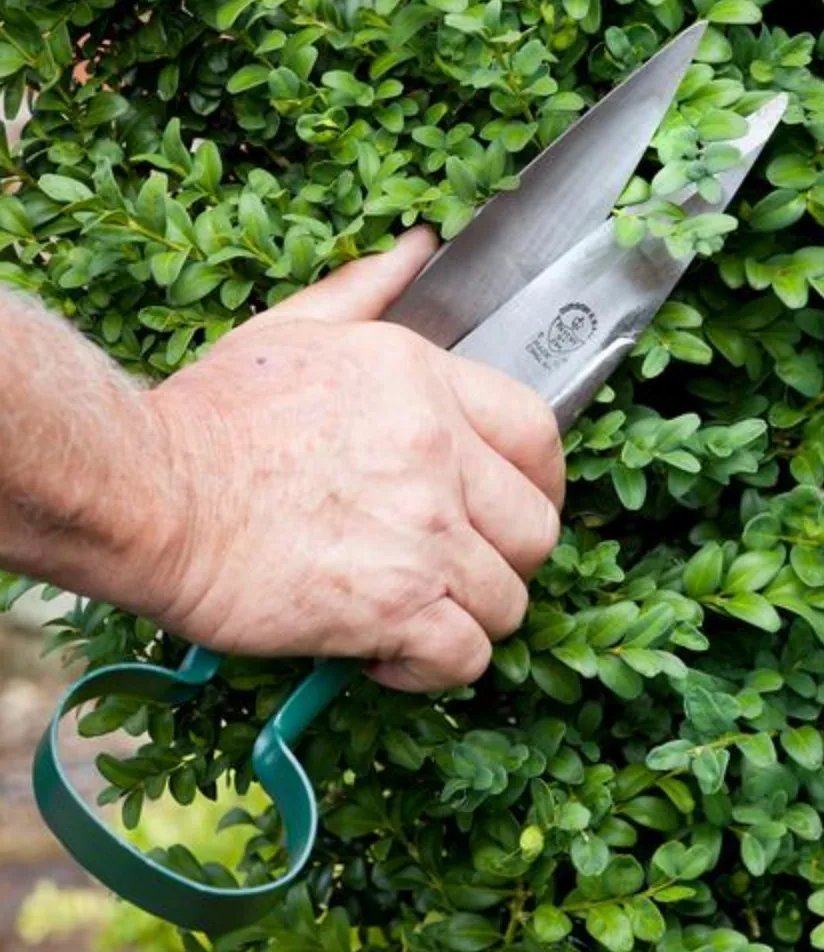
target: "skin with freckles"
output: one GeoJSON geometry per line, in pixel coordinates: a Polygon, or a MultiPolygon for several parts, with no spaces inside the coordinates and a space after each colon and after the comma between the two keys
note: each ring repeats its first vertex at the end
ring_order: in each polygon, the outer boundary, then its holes
{"type": "MultiPolygon", "coordinates": [[[[532,391],[479,364],[448,354],[403,328],[376,320],[418,273],[436,246],[429,231],[416,228],[391,252],[357,261],[222,338],[203,359],[151,390],[139,390],[100,369],[110,404],[85,418],[81,410],[52,411],[53,429],[86,455],[64,451],[65,463],[88,464],[69,501],[61,499],[59,477],[38,486],[34,474],[3,479],[7,464],[0,462],[0,563],[151,616],[167,629],[219,651],[258,655],[364,657],[375,680],[402,690],[432,690],[472,682],[488,667],[493,642],[515,631],[528,605],[525,581],[541,565],[557,540],[564,476],[562,454],[553,415],[532,391]],[[44,547],[34,520],[7,503],[12,491],[27,493],[54,528],[70,508],[72,531],[54,530],[60,541],[44,547]]],[[[89,389],[92,358],[86,354],[85,385],[89,389]]],[[[89,345],[72,338],[78,352],[89,345]]]]}

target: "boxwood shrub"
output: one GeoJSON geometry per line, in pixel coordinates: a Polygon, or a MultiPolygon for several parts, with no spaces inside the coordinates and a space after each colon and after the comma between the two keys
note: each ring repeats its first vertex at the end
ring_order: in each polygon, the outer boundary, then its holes
{"type": "MultiPolygon", "coordinates": [[[[824,946],[824,756],[820,720],[824,697],[824,239],[824,8],[818,0],[375,0],[0,0],[0,80],[9,117],[28,99],[32,114],[19,147],[0,143],[0,279],[41,296],[132,372],[158,379],[197,358],[219,335],[349,259],[386,247],[400,230],[422,219],[453,237],[488,196],[516,184],[519,168],[676,32],[699,16],[711,21],[697,59],[624,200],[667,195],[689,179],[710,194],[748,115],[780,90],[791,96],[785,121],[723,222],[671,223],[665,234],[675,255],[695,246],[700,258],[628,360],[567,438],[570,490],[562,542],[535,582],[529,617],[518,636],[496,650],[493,668],[480,684],[436,698],[400,696],[363,682],[318,722],[300,748],[319,790],[323,830],[311,870],[257,929],[216,940],[218,949],[443,952],[605,948],[611,952],[762,952],[824,946]]],[[[170,795],[185,804],[250,784],[249,747],[308,662],[233,660],[199,701],[165,713],[111,697],[79,722],[87,736],[124,728],[146,741],[139,762],[99,762],[129,826],[137,825],[145,799],[170,795]]],[[[81,604],[63,619],[53,646],[91,666],[136,657],[174,666],[185,648],[178,640],[108,606],[81,604]]],[[[283,865],[277,816],[232,812],[223,823],[251,836],[238,876],[259,883],[283,865]]],[[[178,848],[167,861],[208,879],[228,877],[178,848]]],[[[622,240],[633,241],[645,226],[618,208],[622,240]]],[[[30,583],[6,578],[8,604],[30,583]]],[[[212,938],[187,936],[187,949],[212,948],[212,938]]]]}

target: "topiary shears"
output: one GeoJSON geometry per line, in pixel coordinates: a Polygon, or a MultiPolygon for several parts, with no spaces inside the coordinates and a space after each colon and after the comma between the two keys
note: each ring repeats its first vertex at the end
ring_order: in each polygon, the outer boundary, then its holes
{"type": "MultiPolygon", "coordinates": [[[[718,218],[705,220],[704,231],[678,233],[672,224],[684,215],[721,214],[733,197],[786,110],[786,97],[773,98],[750,117],[747,133],[735,141],[741,156],[717,153],[714,165],[693,178],[666,206],[643,206],[640,213],[612,213],[672,102],[701,39],[703,23],[688,29],[582,118],[523,171],[520,188],[490,200],[458,238],[444,247],[386,316],[454,352],[487,363],[534,387],[554,407],[562,430],[568,428],[626,354],[680,279],[699,248],[726,225],[718,218]],[[646,212],[658,217],[648,234],[644,222],[646,212]]],[[[308,724],[359,675],[360,664],[349,660],[321,662],[260,732],[252,756],[256,778],[279,807],[291,866],[281,879],[255,888],[223,889],[186,879],[115,836],[72,787],[58,757],[58,726],[62,717],[82,703],[106,695],[128,696],[172,707],[194,698],[218,673],[221,657],[194,647],[177,672],[148,664],[124,664],[97,670],[68,689],[37,750],[34,766],[35,797],[47,824],[83,867],[125,900],[183,928],[218,935],[257,922],[271,909],[274,895],[301,873],[312,851],[319,818],[313,788],[292,748],[308,724]]]]}

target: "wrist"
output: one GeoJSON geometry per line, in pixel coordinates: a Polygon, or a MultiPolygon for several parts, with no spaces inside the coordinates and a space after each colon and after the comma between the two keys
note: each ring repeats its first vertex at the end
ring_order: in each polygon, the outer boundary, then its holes
{"type": "Polygon", "coordinates": [[[155,614],[166,595],[158,591],[157,578],[162,569],[173,564],[185,517],[186,496],[176,482],[164,430],[152,413],[142,392],[123,388],[105,408],[106,431],[93,446],[65,448],[66,464],[23,469],[3,486],[6,525],[0,533],[0,550],[6,540],[9,551],[0,551],[0,562],[12,570],[40,578],[73,592],[139,612],[155,614]]]}
{"type": "Polygon", "coordinates": [[[110,485],[86,503],[84,530],[90,545],[88,558],[83,566],[84,578],[77,580],[92,597],[158,620],[164,616],[172,602],[186,561],[187,533],[192,497],[174,451],[174,442],[162,416],[156,413],[151,391],[137,394],[129,415],[132,422],[117,462],[109,472],[110,485]]]}

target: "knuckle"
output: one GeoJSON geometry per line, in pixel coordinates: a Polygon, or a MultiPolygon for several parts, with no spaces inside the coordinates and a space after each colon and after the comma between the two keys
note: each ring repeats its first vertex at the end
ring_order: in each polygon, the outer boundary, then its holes
{"type": "Polygon", "coordinates": [[[501,635],[505,637],[514,633],[521,625],[527,613],[529,601],[528,587],[518,578],[515,583],[508,586],[508,590],[505,596],[507,609],[505,613],[505,619],[501,635]]]}
{"type": "Polygon", "coordinates": [[[479,679],[486,671],[491,661],[492,653],[491,643],[468,617],[464,626],[451,625],[443,631],[443,653],[441,664],[445,680],[449,680],[455,686],[467,685],[479,679]]]}
{"type": "Polygon", "coordinates": [[[427,539],[434,537],[445,537],[453,533],[458,523],[458,514],[453,506],[449,505],[449,497],[442,485],[434,482],[429,482],[407,491],[403,504],[403,511],[408,521],[416,532],[422,532],[427,539]]]}
{"type": "Polygon", "coordinates": [[[428,344],[423,338],[403,326],[386,321],[377,321],[353,325],[354,333],[358,335],[368,350],[393,372],[406,376],[412,373],[419,373],[428,344]]]}
{"type": "Polygon", "coordinates": [[[425,571],[400,570],[387,573],[374,595],[375,614],[381,624],[391,627],[402,625],[443,595],[444,588],[433,573],[425,571]]]}
{"type": "Polygon", "coordinates": [[[535,394],[530,393],[524,411],[522,418],[525,430],[531,440],[538,442],[542,447],[553,448],[560,447],[560,437],[556,418],[550,407],[539,397],[535,394]]]}
{"type": "Polygon", "coordinates": [[[437,679],[443,687],[456,687],[470,684],[482,676],[491,662],[492,652],[491,644],[477,621],[449,597],[444,597],[426,608],[416,620],[418,650],[427,654],[438,671],[437,679]]]}
{"type": "Polygon", "coordinates": [[[415,415],[410,414],[404,424],[401,436],[405,447],[410,454],[416,458],[430,462],[441,462],[451,457],[454,447],[454,436],[448,425],[434,413],[420,413],[415,415]]]}
{"type": "Polygon", "coordinates": [[[529,536],[524,545],[523,563],[529,576],[537,572],[545,562],[557,545],[560,533],[560,520],[555,506],[549,503],[542,505],[543,515],[534,521],[529,528],[529,536]]]}
{"type": "Polygon", "coordinates": [[[492,646],[488,640],[475,637],[469,645],[455,656],[453,669],[456,683],[460,685],[470,684],[478,680],[487,670],[491,661],[492,653],[492,646]]]}

